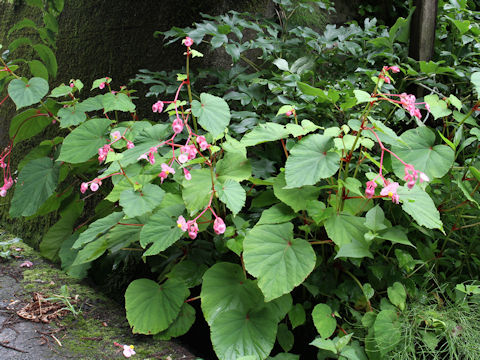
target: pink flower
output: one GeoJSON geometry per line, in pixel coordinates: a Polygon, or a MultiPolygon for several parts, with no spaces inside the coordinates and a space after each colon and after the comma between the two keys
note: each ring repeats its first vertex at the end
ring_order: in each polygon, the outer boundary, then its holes
{"type": "Polygon", "coordinates": [[[33,266],[33,263],[32,262],[27,260],[28,261],[24,261],[21,265],[20,263],[20,267],[25,267],[29,268],[33,266]]]}
{"type": "Polygon", "coordinates": [[[83,182],[80,187],[80,190],[83,195],[88,189],[88,183],[83,182]]]}
{"type": "Polygon", "coordinates": [[[375,195],[375,189],[377,186],[376,182],[372,180],[366,183],[366,187],[367,186],[365,191],[366,197],[370,199],[371,198],[375,195]]]}
{"type": "Polygon", "coordinates": [[[161,113],[163,110],[164,105],[162,101],[157,101],[156,103],[152,105],[152,111],[155,112],[161,113]]]}
{"type": "Polygon", "coordinates": [[[0,191],[0,197],[5,197],[7,193],[7,190],[6,190],[2,188],[0,191]]]}
{"type": "Polygon", "coordinates": [[[72,88],[74,87],[74,83],[73,82],[68,85],[72,88]]]}
{"type": "Polygon", "coordinates": [[[162,184],[163,182],[163,180],[167,178],[168,174],[175,174],[175,170],[171,167],[164,163],[161,164],[162,172],[158,175],[161,179],[162,184]]]}
{"type": "Polygon", "coordinates": [[[186,180],[191,180],[192,177],[190,172],[185,168],[183,168],[184,174],[186,180]]]}
{"type": "Polygon", "coordinates": [[[420,179],[420,183],[427,182],[431,181],[430,180],[428,176],[424,173],[420,172],[420,176],[419,174],[420,179]]]}
{"type": "Polygon", "coordinates": [[[222,218],[218,217],[216,217],[213,228],[214,228],[215,233],[219,235],[224,233],[226,229],[226,226],[222,218]]]}
{"type": "Polygon", "coordinates": [[[90,185],[91,192],[92,191],[94,192],[98,190],[99,186],[100,185],[95,182],[92,182],[90,185]]]}
{"type": "Polygon", "coordinates": [[[178,159],[181,164],[182,162],[182,164],[188,161],[188,154],[186,153],[181,153],[183,154],[179,155],[178,159]]]}
{"type": "Polygon", "coordinates": [[[182,231],[186,231],[188,228],[187,222],[183,216],[179,216],[178,220],[177,221],[177,225],[182,231]]]}
{"type": "Polygon", "coordinates": [[[123,345],[123,355],[127,358],[131,357],[131,356],[136,354],[135,350],[134,352],[134,347],[133,345],[127,346],[129,345],[123,345]]]}
{"type": "Polygon", "coordinates": [[[390,69],[388,70],[390,70],[394,73],[398,73],[400,70],[401,69],[397,66],[392,66],[388,68],[390,69]]]}
{"type": "Polygon", "coordinates": [[[99,84],[99,89],[104,89],[105,87],[105,82],[103,82],[99,84]]]}
{"type": "Polygon", "coordinates": [[[425,103],[424,105],[426,110],[430,112],[430,107],[428,103],[425,103]]]}
{"type": "Polygon", "coordinates": [[[192,240],[196,238],[197,237],[198,229],[199,231],[197,223],[194,221],[189,221],[187,224],[188,228],[188,232],[189,236],[192,240]]]}
{"type": "Polygon", "coordinates": [[[183,41],[184,45],[188,47],[192,46],[193,44],[193,40],[189,37],[187,36],[183,41]]]}
{"type": "Polygon", "coordinates": [[[177,119],[173,121],[172,126],[174,133],[176,134],[180,133],[183,129],[183,121],[181,119],[177,118],[177,119]]]}
{"type": "Polygon", "coordinates": [[[196,139],[197,142],[199,146],[202,151],[206,150],[210,145],[207,142],[205,137],[203,136],[198,136],[196,139]]]}
{"type": "Polygon", "coordinates": [[[131,149],[135,147],[134,143],[130,141],[127,141],[127,149],[131,149]]]}
{"type": "Polygon", "coordinates": [[[121,133],[119,132],[121,131],[116,131],[110,134],[114,141],[117,141],[121,139],[122,137],[121,133]]]}
{"type": "Polygon", "coordinates": [[[396,182],[395,182],[387,184],[381,191],[380,194],[382,196],[387,196],[392,198],[392,202],[396,203],[397,205],[399,202],[399,195],[397,194],[397,190],[399,186],[400,185],[396,182]]]}
{"type": "Polygon", "coordinates": [[[101,148],[98,149],[98,153],[99,155],[98,157],[99,163],[102,163],[107,157],[109,151],[113,151],[108,143],[101,148]]]}
{"type": "Polygon", "coordinates": [[[288,111],[284,114],[288,117],[290,117],[293,113],[293,111],[291,110],[288,111]]]}
{"type": "Polygon", "coordinates": [[[179,161],[182,163],[186,162],[185,157],[185,156],[182,157],[183,153],[187,155],[187,160],[191,160],[195,158],[197,153],[197,150],[195,146],[193,145],[186,145],[180,148],[181,155],[179,157],[179,161]]]}

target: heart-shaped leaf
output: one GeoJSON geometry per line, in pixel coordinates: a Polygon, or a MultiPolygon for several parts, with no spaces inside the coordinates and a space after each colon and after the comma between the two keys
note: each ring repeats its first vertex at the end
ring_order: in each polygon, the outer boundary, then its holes
{"type": "Polygon", "coordinates": [[[200,94],[200,102],[195,99],[192,103],[192,112],[194,116],[198,117],[199,124],[215,138],[222,134],[227,126],[229,125],[231,116],[229,107],[225,100],[219,97],[205,93],[200,94]]]}
{"type": "Polygon", "coordinates": [[[10,82],[8,86],[8,93],[13,102],[16,104],[17,110],[23,107],[29,106],[38,103],[48,92],[49,88],[48,83],[45,79],[38,77],[34,77],[29,80],[28,83],[20,79],[15,79],[10,82]]]}
{"type": "Polygon", "coordinates": [[[165,192],[160,186],[152,184],[146,184],[141,190],[137,191],[130,189],[124,190],[120,195],[120,199],[119,201],[125,213],[128,217],[133,217],[140,216],[155,209],[160,204],[163,199],[165,192]]]}
{"type": "Polygon", "coordinates": [[[154,281],[147,279],[137,279],[130,283],[125,294],[125,304],[127,320],[132,328],[132,333],[151,334],[155,334],[168,328],[175,320],[178,316],[181,308],[189,292],[184,283],[173,279],[169,279],[160,285],[154,281]]]}
{"type": "Polygon", "coordinates": [[[258,284],[264,295],[267,302],[289,292],[302,283],[314,268],[316,259],[315,253],[311,245],[306,241],[302,239],[293,239],[293,224],[289,223],[274,225],[260,225],[256,226],[249,232],[244,240],[244,259],[246,268],[248,272],[259,279],[258,284]]]}
{"type": "Polygon", "coordinates": [[[333,313],[331,308],[325,304],[317,304],[314,308],[312,312],[312,316],[314,324],[318,332],[323,338],[327,338],[331,336],[335,331],[337,322],[334,316],[332,316],[333,313]]]}

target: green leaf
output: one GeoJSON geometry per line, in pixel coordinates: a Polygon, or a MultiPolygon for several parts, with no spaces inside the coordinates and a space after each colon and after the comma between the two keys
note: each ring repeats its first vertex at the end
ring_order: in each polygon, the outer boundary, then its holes
{"type": "Polygon", "coordinates": [[[287,222],[296,217],[295,212],[288,206],[282,203],[279,203],[266,210],[263,211],[259,221],[258,221],[256,225],[267,224],[276,224],[280,223],[287,222]]]}
{"type": "Polygon", "coordinates": [[[336,328],[336,323],[337,325],[336,319],[331,309],[328,305],[324,304],[317,304],[314,308],[312,312],[312,316],[314,324],[318,332],[322,338],[327,338],[331,336],[334,332],[336,328]]]}
{"type": "Polygon", "coordinates": [[[401,310],[403,311],[405,309],[406,303],[406,292],[404,286],[399,282],[395,282],[392,286],[388,287],[387,291],[388,297],[391,303],[396,306],[401,310]]]}
{"type": "Polygon", "coordinates": [[[304,308],[301,304],[298,303],[293,306],[288,313],[288,315],[292,328],[293,329],[294,329],[299,326],[304,324],[306,320],[306,314],[304,308]]]}
{"type": "Polygon", "coordinates": [[[29,60],[28,63],[30,71],[34,77],[44,78],[47,82],[49,78],[48,71],[42,62],[41,62],[37,60],[29,60]]]}
{"type": "Polygon", "coordinates": [[[166,275],[169,278],[173,278],[184,282],[190,288],[197,286],[202,284],[202,278],[205,272],[208,268],[204,263],[200,264],[195,262],[191,260],[183,260],[173,266],[172,270],[166,275]]]}
{"type": "Polygon", "coordinates": [[[241,144],[246,147],[255,145],[266,142],[274,141],[285,138],[289,136],[289,131],[283,125],[275,123],[267,123],[263,124],[259,124],[252,129],[249,133],[245,134],[241,140],[241,144]]]}
{"type": "Polygon", "coordinates": [[[400,342],[401,338],[401,326],[396,313],[394,310],[383,310],[378,313],[374,325],[374,336],[383,357],[386,354],[396,346],[400,342]]]}
{"type": "Polygon", "coordinates": [[[337,350],[333,341],[329,339],[316,338],[316,339],[311,342],[310,345],[316,346],[317,348],[328,351],[332,352],[335,354],[337,354],[337,350]]]}
{"type": "Polygon", "coordinates": [[[157,185],[151,184],[146,184],[141,190],[137,191],[130,189],[125,190],[121,193],[119,202],[123,209],[123,210],[128,217],[135,217],[143,215],[154,210],[158,206],[159,206],[166,192],[157,185]]]}
{"type": "Polygon", "coordinates": [[[234,216],[238,214],[245,204],[246,198],[246,193],[242,186],[238,182],[234,180],[229,179],[219,186],[217,184],[216,189],[218,192],[219,198],[228,208],[234,216]]]}
{"type": "Polygon", "coordinates": [[[181,308],[179,313],[177,317],[174,321],[167,329],[156,334],[153,338],[160,340],[169,340],[172,338],[181,336],[187,333],[195,321],[195,310],[192,306],[187,303],[184,303],[181,308]]]}
{"type": "Polygon", "coordinates": [[[181,212],[178,214],[171,214],[169,211],[161,210],[154,213],[142,229],[140,233],[140,244],[144,249],[148,244],[152,243],[151,247],[142,256],[147,256],[156,255],[169,247],[177,241],[183,235],[183,231],[178,227],[176,221],[181,212]]]}
{"type": "Polygon", "coordinates": [[[361,90],[354,90],[354,94],[358,104],[366,102],[370,102],[375,100],[375,98],[372,98],[369,93],[366,92],[361,90]]]}
{"type": "Polygon", "coordinates": [[[335,244],[341,247],[355,240],[361,244],[364,240],[364,234],[368,231],[364,224],[366,219],[362,217],[358,217],[348,214],[342,213],[340,214],[335,214],[328,219],[325,223],[325,228],[330,239],[332,239],[335,244]]]}
{"type": "Polygon", "coordinates": [[[84,264],[89,263],[103,255],[106,250],[108,249],[109,245],[105,237],[101,237],[95,241],[89,243],[83,248],[79,251],[76,257],[71,266],[76,266],[84,264]]]}
{"type": "Polygon", "coordinates": [[[238,265],[231,263],[221,262],[214,265],[204,273],[201,294],[201,306],[206,321],[211,325],[217,316],[222,318],[226,312],[230,310],[236,310],[245,312],[259,304],[263,304],[263,295],[253,280],[247,279],[244,274],[242,268],[238,265]]]}
{"type": "Polygon", "coordinates": [[[10,138],[14,138],[13,143],[14,145],[22,141],[30,138],[39,133],[52,122],[51,118],[47,116],[38,116],[37,109],[28,109],[18,114],[11,119],[9,132],[10,138]]]}
{"type": "Polygon", "coordinates": [[[82,279],[86,277],[88,271],[91,266],[91,263],[88,263],[77,266],[72,266],[75,259],[78,254],[78,250],[75,250],[71,248],[74,243],[78,237],[78,232],[68,237],[68,239],[64,240],[59,251],[58,255],[61,260],[62,270],[66,272],[70,276],[76,279],[82,279]]]}
{"type": "Polygon", "coordinates": [[[417,186],[416,186],[410,190],[406,187],[399,187],[397,192],[402,202],[402,209],[410,215],[420,226],[424,226],[430,229],[438,228],[443,231],[443,224],[440,218],[439,212],[430,196],[424,191],[417,186]]]}
{"type": "Polygon", "coordinates": [[[397,243],[411,246],[415,247],[408,239],[405,229],[400,226],[396,226],[386,230],[385,232],[380,233],[380,234],[376,236],[381,239],[389,240],[393,243],[397,243]]]}
{"type": "Polygon", "coordinates": [[[471,74],[471,79],[470,79],[475,88],[477,95],[477,99],[480,99],[480,72],[475,72],[471,74]]]}
{"type": "Polygon", "coordinates": [[[295,145],[291,150],[285,166],[285,173],[286,183],[289,188],[293,188],[308,185],[314,185],[321,179],[333,176],[338,171],[340,156],[335,152],[328,151],[333,147],[333,141],[331,137],[317,134],[313,134],[304,138],[295,145]]]}
{"type": "Polygon", "coordinates": [[[59,176],[59,171],[60,167],[58,163],[54,163],[50,158],[45,157],[33,160],[26,164],[20,173],[15,188],[15,192],[11,203],[10,212],[10,216],[14,217],[25,216],[29,216],[35,214],[40,207],[53,193],[57,185],[59,176]]]}
{"type": "Polygon", "coordinates": [[[54,78],[56,77],[58,67],[57,63],[56,58],[53,52],[48,46],[41,44],[36,44],[32,46],[33,48],[41,59],[48,71],[50,75],[54,78]]]}
{"type": "Polygon", "coordinates": [[[133,333],[148,334],[146,335],[155,334],[168,328],[175,320],[178,316],[186,298],[190,292],[182,282],[170,279],[160,285],[153,281],[148,279],[137,279],[130,283],[125,293],[125,300],[126,316],[133,333]]]}
{"type": "Polygon", "coordinates": [[[365,222],[365,226],[369,229],[375,232],[383,230],[387,228],[387,226],[383,223],[385,222],[385,218],[383,210],[381,209],[379,205],[376,205],[376,206],[369,210],[365,216],[366,220],[365,222]]]}
{"type": "Polygon", "coordinates": [[[446,102],[444,100],[440,100],[438,96],[439,95],[433,94],[429,95],[426,95],[424,98],[425,102],[429,105],[430,109],[430,113],[433,115],[435,120],[439,118],[447,116],[451,114],[452,112],[448,107],[446,102]]]}
{"type": "MultiPolygon", "coordinates": [[[[400,137],[406,145],[402,146],[393,146],[391,150],[405,162],[414,166],[416,170],[424,172],[430,179],[443,177],[449,170],[453,164],[455,155],[453,150],[446,145],[434,145],[435,141],[435,133],[427,127],[418,127],[418,128],[407,130],[400,137]]],[[[392,164],[396,175],[401,179],[405,175],[404,170],[404,166],[396,159],[392,157],[392,164]]]]}
{"type": "Polygon", "coordinates": [[[123,93],[112,94],[110,92],[103,95],[102,100],[102,104],[104,109],[104,113],[112,111],[135,112],[135,105],[132,101],[130,97],[123,93]]]}
{"type": "Polygon", "coordinates": [[[107,143],[109,139],[109,129],[111,122],[107,119],[92,119],[85,122],[71,132],[65,139],[62,146],[58,160],[70,163],[81,163],[87,161],[94,155],[98,153],[98,149],[107,143]]]}
{"type": "Polygon", "coordinates": [[[230,110],[228,104],[222,98],[205,93],[200,94],[200,102],[196,100],[192,101],[192,112],[194,116],[198,117],[199,124],[215,138],[222,134],[230,122],[230,110]]]}
{"type": "Polygon", "coordinates": [[[182,184],[183,188],[182,196],[189,214],[191,216],[192,216],[199,211],[203,210],[208,203],[211,196],[212,186],[212,182],[210,170],[206,169],[193,169],[191,172],[192,178],[189,180],[184,179],[182,184]]]}
{"type": "Polygon", "coordinates": [[[322,190],[320,188],[312,186],[304,186],[300,188],[290,189],[284,187],[286,186],[285,179],[285,175],[282,173],[276,177],[273,188],[275,196],[284,203],[291,207],[296,212],[303,210],[307,208],[307,203],[312,200],[316,200],[318,196],[322,190]]]}
{"type": "Polygon", "coordinates": [[[289,67],[288,63],[285,59],[279,58],[275,59],[272,63],[278,67],[278,69],[285,71],[289,71],[289,67]]]}
{"type": "Polygon", "coordinates": [[[53,97],[56,98],[66,96],[72,93],[72,88],[69,87],[71,86],[67,86],[64,84],[62,84],[52,90],[49,96],[49,97],[53,97]]]}
{"type": "Polygon", "coordinates": [[[66,128],[72,126],[76,126],[82,123],[86,120],[87,116],[86,116],[85,112],[79,111],[74,107],[69,107],[67,108],[61,108],[58,112],[58,116],[60,119],[60,127],[62,128],[66,128]]]}
{"type": "Polygon", "coordinates": [[[72,233],[75,222],[82,212],[84,203],[77,198],[63,211],[59,214],[61,215],[60,220],[50,227],[47,233],[43,237],[39,246],[41,255],[50,260],[53,261],[57,259],[57,254],[65,240],[69,238],[72,233]]]}
{"type": "Polygon", "coordinates": [[[262,308],[248,311],[234,310],[229,310],[225,312],[220,316],[216,318],[211,326],[211,339],[215,352],[220,359],[236,359],[242,356],[254,354],[257,359],[265,359],[271,351],[275,342],[277,327],[277,322],[274,315],[269,311],[262,308]]]}
{"type": "Polygon", "coordinates": [[[105,233],[117,224],[124,216],[124,212],[115,212],[90,224],[88,228],[83,232],[75,242],[72,247],[74,249],[79,249],[84,245],[96,239],[99,235],[103,235],[105,233]]]}
{"type": "Polygon", "coordinates": [[[35,77],[28,80],[28,83],[20,79],[14,79],[9,83],[8,88],[8,93],[13,102],[15,103],[17,110],[23,107],[26,107],[39,102],[48,92],[49,88],[48,83],[45,79],[39,77],[35,77]]]}
{"type": "Polygon", "coordinates": [[[449,101],[453,106],[457,108],[458,111],[460,111],[462,107],[462,102],[454,95],[452,93],[449,97],[449,101]]]}
{"type": "Polygon", "coordinates": [[[238,152],[227,152],[223,158],[218,161],[216,168],[216,172],[218,176],[218,181],[224,182],[229,179],[234,180],[238,182],[248,179],[251,175],[252,169],[250,161],[242,153],[238,152]]]}
{"type": "Polygon", "coordinates": [[[14,31],[20,30],[26,28],[32,28],[36,30],[37,28],[37,26],[35,22],[29,19],[25,18],[22,20],[21,20],[15,24],[8,30],[7,34],[8,38],[14,31]]]}
{"type": "Polygon", "coordinates": [[[373,259],[373,254],[369,250],[369,245],[366,241],[362,239],[363,240],[352,239],[350,243],[340,245],[339,250],[335,258],[336,259],[341,257],[350,258],[361,258],[368,257],[373,259]]]}
{"type": "Polygon", "coordinates": [[[294,342],[294,337],[293,333],[289,330],[287,325],[283,323],[282,323],[278,325],[277,336],[277,340],[283,350],[287,352],[291,350],[293,346],[294,342]]]}
{"type": "Polygon", "coordinates": [[[297,86],[302,93],[309,96],[315,96],[317,101],[320,102],[330,102],[331,100],[324,91],[324,90],[310,86],[309,84],[301,82],[297,82],[297,86]]]}
{"type": "Polygon", "coordinates": [[[256,226],[248,233],[243,242],[244,252],[243,254],[246,270],[251,274],[259,279],[258,284],[265,297],[267,302],[289,292],[304,281],[313,269],[315,265],[316,257],[312,247],[308,242],[302,239],[293,239],[293,225],[289,223],[274,225],[262,225],[256,226]]]}
{"type": "Polygon", "coordinates": [[[317,130],[321,128],[310,121],[308,120],[302,120],[301,125],[299,125],[291,123],[286,124],[286,128],[289,133],[293,136],[296,137],[303,136],[309,133],[317,130]]]}
{"type": "Polygon", "coordinates": [[[283,115],[290,111],[294,111],[296,109],[291,105],[282,105],[278,110],[276,116],[283,115]]]}

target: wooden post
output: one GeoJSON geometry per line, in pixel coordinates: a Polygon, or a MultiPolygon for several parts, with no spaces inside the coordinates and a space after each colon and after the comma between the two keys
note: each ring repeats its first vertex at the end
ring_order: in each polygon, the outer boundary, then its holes
{"type": "Polygon", "coordinates": [[[409,55],[411,58],[421,61],[427,61],[431,60],[434,52],[435,34],[436,21],[438,4],[438,0],[415,0],[414,5],[416,8],[412,18],[410,38],[409,55]]]}

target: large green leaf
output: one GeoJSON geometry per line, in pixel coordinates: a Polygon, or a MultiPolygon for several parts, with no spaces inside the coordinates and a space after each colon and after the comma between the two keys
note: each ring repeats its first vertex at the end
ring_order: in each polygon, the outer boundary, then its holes
{"type": "Polygon", "coordinates": [[[208,203],[211,196],[212,188],[212,182],[210,170],[206,169],[193,169],[191,172],[192,178],[189,180],[184,179],[182,184],[183,188],[182,196],[190,216],[194,215],[197,212],[203,210],[208,203]]]}
{"type": "Polygon", "coordinates": [[[181,336],[188,332],[191,327],[195,321],[195,310],[192,306],[187,303],[184,303],[181,308],[179,313],[177,317],[171,325],[165,330],[157,334],[154,338],[161,340],[169,340],[173,337],[181,336]]]}
{"type": "Polygon", "coordinates": [[[51,118],[47,116],[39,116],[36,109],[28,109],[13,117],[10,123],[9,136],[14,139],[14,145],[39,133],[52,122],[51,118]]]}
{"type": "Polygon", "coordinates": [[[57,72],[58,67],[55,55],[51,49],[47,46],[43,44],[36,44],[32,46],[39,56],[44,64],[52,78],[56,78],[57,72]]]}
{"type": "Polygon", "coordinates": [[[130,189],[125,190],[121,193],[119,202],[123,209],[123,210],[128,217],[134,217],[143,215],[154,210],[160,204],[163,199],[165,192],[160,186],[152,184],[146,184],[142,189],[137,191],[130,189]]]}
{"type": "Polygon", "coordinates": [[[333,314],[332,309],[328,305],[324,304],[317,304],[314,308],[312,312],[312,316],[314,324],[318,332],[323,338],[327,338],[331,336],[334,332],[336,328],[337,323],[335,317],[331,315],[333,314]]]}
{"type": "Polygon", "coordinates": [[[58,116],[60,119],[60,127],[62,128],[66,128],[72,126],[76,126],[82,123],[86,120],[86,116],[85,112],[77,110],[75,107],[70,107],[66,108],[61,108],[58,112],[58,116]]]}
{"type": "Polygon", "coordinates": [[[127,320],[132,328],[132,333],[149,334],[155,334],[168,328],[175,320],[178,316],[181,308],[189,292],[184,283],[173,279],[169,279],[160,285],[153,281],[148,279],[137,279],[130,283],[125,293],[125,304],[127,320]]]}
{"type": "Polygon", "coordinates": [[[105,236],[103,236],[98,239],[89,243],[79,251],[76,257],[71,266],[76,266],[84,264],[89,263],[103,255],[105,251],[109,248],[108,242],[105,236]]]}
{"type": "Polygon", "coordinates": [[[163,210],[161,210],[154,213],[142,229],[140,235],[140,245],[145,248],[148,244],[152,243],[151,247],[142,256],[147,256],[156,255],[169,247],[179,239],[183,235],[183,231],[177,226],[176,220],[181,213],[171,214],[173,213],[163,210]]]}
{"type": "Polygon", "coordinates": [[[113,94],[109,92],[103,95],[102,99],[102,103],[105,113],[108,112],[113,111],[134,112],[135,110],[135,106],[132,101],[130,97],[125,94],[121,93],[113,94]]]}
{"type": "Polygon", "coordinates": [[[243,312],[247,311],[263,303],[264,298],[260,290],[253,280],[246,279],[242,269],[239,265],[223,262],[214,265],[206,271],[203,277],[203,281],[201,293],[201,306],[206,321],[211,325],[217,316],[222,317],[226,311],[234,309],[243,312]]]}
{"type": "Polygon", "coordinates": [[[81,163],[87,161],[94,155],[98,153],[98,149],[107,143],[109,134],[108,130],[111,123],[109,119],[93,119],[85,122],[71,132],[65,139],[62,146],[58,160],[70,163],[81,163]]]}
{"type": "Polygon", "coordinates": [[[71,248],[77,249],[90,242],[96,239],[100,235],[104,234],[118,223],[124,216],[124,212],[115,212],[90,224],[88,228],[82,233],[80,235],[71,248]]]}
{"type": "Polygon", "coordinates": [[[377,315],[374,325],[374,333],[375,339],[382,354],[383,357],[391,350],[400,342],[401,338],[401,325],[398,318],[396,311],[392,310],[381,310],[377,315]]]}
{"type": "Polygon", "coordinates": [[[254,310],[246,311],[233,309],[225,312],[220,316],[216,318],[211,326],[211,340],[215,351],[220,360],[235,360],[242,356],[251,355],[255,355],[255,359],[265,359],[269,354],[272,349],[275,342],[277,329],[277,322],[274,315],[269,311],[262,308],[254,310]]]}
{"type": "Polygon", "coordinates": [[[328,219],[325,223],[325,228],[330,239],[337,245],[341,247],[351,242],[355,239],[359,242],[364,242],[364,234],[369,230],[364,226],[365,218],[361,217],[357,217],[349,214],[342,213],[340,214],[335,214],[328,219]]]}
{"type": "Polygon", "coordinates": [[[73,263],[79,251],[71,248],[78,237],[78,232],[70,236],[64,240],[62,244],[58,254],[61,261],[62,269],[64,271],[70,276],[77,279],[83,279],[87,274],[88,270],[91,266],[91,263],[87,263],[76,266],[72,266],[73,263]]]}
{"type": "Polygon", "coordinates": [[[243,254],[246,270],[251,274],[259,279],[258,284],[265,297],[267,302],[289,292],[302,283],[314,268],[316,259],[315,253],[311,245],[306,240],[293,238],[293,224],[289,223],[274,225],[260,225],[256,226],[248,233],[243,242],[244,252],[243,254]]]}
{"type": "Polygon", "coordinates": [[[276,177],[273,188],[275,196],[284,203],[291,207],[295,212],[306,209],[307,207],[307,203],[312,200],[316,200],[321,191],[320,188],[308,185],[300,188],[290,189],[285,188],[286,185],[285,180],[285,176],[283,172],[276,177]]]}
{"type": "Polygon", "coordinates": [[[417,186],[411,189],[403,186],[396,189],[402,203],[402,209],[410,215],[420,225],[432,229],[436,228],[443,231],[443,224],[440,218],[439,212],[430,196],[424,191],[417,186]]]}
{"type": "Polygon", "coordinates": [[[245,155],[240,152],[227,152],[223,158],[219,160],[216,166],[216,172],[218,176],[218,180],[223,181],[230,179],[235,180],[239,182],[247,179],[251,177],[252,167],[250,162],[245,155]]]}
{"type": "MultiPolygon", "coordinates": [[[[393,146],[391,150],[405,162],[414,166],[416,170],[424,172],[430,179],[443,177],[453,165],[454,159],[454,152],[448,145],[434,145],[435,141],[435,135],[433,131],[426,127],[420,127],[408,130],[399,137],[407,145],[401,146],[393,146]]],[[[405,175],[404,170],[404,166],[396,159],[392,157],[392,163],[396,175],[401,178],[405,175]]]]}
{"type": "Polygon", "coordinates": [[[25,216],[29,216],[35,214],[42,204],[53,194],[58,182],[60,165],[53,162],[51,158],[44,157],[30,161],[24,166],[18,177],[17,183],[15,187],[15,192],[11,203],[10,212],[10,216],[14,217],[25,216]]]}
{"type": "Polygon", "coordinates": [[[275,123],[266,123],[264,124],[259,124],[255,127],[241,139],[241,144],[247,147],[256,145],[265,142],[273,141],[285,138],[289,136],[289,132],[284,125],[279,124],[275,123]]]}
{"type": "Polygon", "coordinates": [[[192,101],[192,112],[194,116],[198,117],[199,124],[215,138],[222,134],[230,122],[230,110],[226,101],[219,97],[205,93],[200,94],[200,102],[196,100],[192,101]]]}
{"type": "Polygon", "coordinates": [[[287,222],[296,217],[295,212],[288,206],[282,203],[273,206],[268,209],[263,211],[259,221],[258,220],[257,225],[266,224],[275,224],[280,223],[287,222]]]}
{"type": "Polygon", "coordinates": [[[228,179],[222,184],[216,186],[216,191],[217,189],[219,195],[219,199],[227,206],[234,216],[238,214],[243,207],[245,203],[246,199],[246,193],[242,186],[238,182],[234,180],[228,179]]]}
{"type": "Polygon", "coordinates": [[[84,203],[77,198],[64,210],[60,212],[60,220],[50,227],[47,233],[43,237],[39,246],[41,255],[50,260],[53,261],[57,259],[57,254],[61,247],[64,241],[68,239],[72,233],[75,222],[82,212],[84,203]]]}
{"type": "Polygon", "coordinates": [[[285,168],[286,183],[289,188],[298,187],[306,185],[314,185],[321,179],[331,177],[338,171],[340,156],[336,153],[328,150],[332,149],[334,143],[332,137],[317,134],[313,134],[306,137],[301,140],[291,149],[290,154],[287,160],[285,168]]]}
{"type": "Polygon", "coordinates": [[[15,104],[17,109],[35,104],[39,102],[48,92],[49,88],[48,83],[45,79],[39,77],[35,77],[28,80],[28,83],[20,79],[15,79],[10,82],[8,86],[8,93],[10,97],[15,104]]]}

